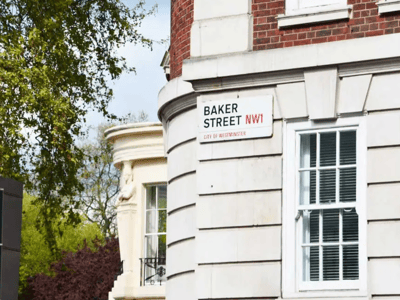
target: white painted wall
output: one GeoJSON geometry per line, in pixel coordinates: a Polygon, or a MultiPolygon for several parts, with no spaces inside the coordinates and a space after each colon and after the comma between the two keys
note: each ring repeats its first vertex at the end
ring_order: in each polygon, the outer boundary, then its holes
{"type": "Polygon", "coordinates": [[[226,194],[202,196],[198,200],[196,205],[197,215],[197,227],[202,229],[211,228],[236,227],[264,225],[274,225],[281,224],[281,191],[269,191],[267,192],[254,192],[248,193],[226,194]]]}
{"type": "Polygon", "coordinates": [[[160,123],[144,123],[140,124],[130,124],[114,127],[106,131],[106,136],[113,144],[114,153],[113,157],[115,166],[119,166],[122,164],[132,166],[134,192],[132,197],[128,200],[117,203],[117,222],[121,261],[124,261],[123,272],[114,283],[114,287],[109,294],[109,300],[122,299],[165,297],[165,286],[140,286],[140,263],[139,258],[144,258],[144,215],[146,196],[146,186],[150,184],[167,183],[167,163],[164,157],[162,127],[160,123]]]}
{"type": "Polygon", "coordinates": [[[251,14],[251,1],[247,0],[194,0],[194,20],[191,30],[191,36],[190,51],[191,57],[197,57],[208,56],[247,51],[252,50],[252,36],[253,18],[251,14]]]}
{"type": "MultiPolygon", "coordinates": [[[[282,166],[285,161],[284,127],[290,122],[313,121],[317,124],[333,124],[338,119],[356,116],[363,117],[367,124],[367,187],[366,204],[367,241],[368,269],[368,296],[373,295],[373,299],[396,299],[400,293],[400,246],[398,242],[400,213],[400,102],[398,54],[393,48],[400,44],[400,34],[300,47],[263,51],[231,53],[237,51],[245,51],[245,30],[247,25],[244,1],[208,0],[196,0],[191,44],[192,58],[184,62],[183,77],[171,83],[171,87],[164,88],[175,92],[160,94],[160,111],[182,96],[177,90],[177,82],[192,81],[195,86],[204,80],[198,91],[198,102],[266,95],[272,95],[274,99],[273,134],[271,138],[250,139],[202,144],[197,140],[197,109],[178,111],[166,127],[168,133],[169,215],[168,232],[171,273],[167,288],[167,299],[242,299],[282,297],[281,272],[283,246],[282,241],[282,198],[286,191],[282,183],[285,173],[282,166]],[[257,81],[257,75],[275,79],[273,84],[263,84],[257,81]],[[394,65],[375,63],[382,59],[393,59],[394,65]],[[236,36],[238,41],[227,43],[224,34],[228,37],[236,36]],[[300,69],[303,76],[295,76],[300,69]]],[[[327,291],[317,295],[315,299],[350,299],[367,300],[365,296],[352,298],[327,291]]],[[[186,92],[194,92],[187,87],[186,92]]]]}

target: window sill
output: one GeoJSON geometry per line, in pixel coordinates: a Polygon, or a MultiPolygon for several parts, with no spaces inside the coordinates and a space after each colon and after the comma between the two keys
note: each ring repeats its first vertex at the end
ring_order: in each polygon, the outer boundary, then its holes
{"type": "Polygon", "coordinates": [[[398,0],[391,0],[387,1],[381,1],[377,2],[378,10],[379,14],[387,13],[391,12],[400,11],[400,1],[398,0]]]}
{"type": "MultiPolygon", "coordinates": [[[[278,28],[287,27],[297,25],[314,23],[345,19],[349,19],[351,15],[351,11],[352,7],[351,5],[336,7],[338,6],[329,6],[323,9],[319,8],[304,9],[288,12],[284,15],[277,15],[278,24],[278,28]]],[[[395,2],[400,3],[400,1],[398,0],[395,2]]]]}

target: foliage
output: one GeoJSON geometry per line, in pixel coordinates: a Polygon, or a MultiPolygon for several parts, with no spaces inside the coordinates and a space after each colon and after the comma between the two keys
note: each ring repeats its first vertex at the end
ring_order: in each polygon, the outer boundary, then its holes
{"type": "Polygon", "coordinates": [[[143,111],[139,111],[137,115],[134,113],[129,112],[127,115],[121,118],[121,124],[134,123],[138,123],[147,122],[149,117],[147,113],[146,112],[142,110],[143,111]]]}
{"type": "MultiPolygon", "coordinates": [[[[89,221],[97,223],[100,227],[104,236],[109,236],[116,235],[116,212],[115,205],[117,196],[119,192],[119,184],[120,172],[114,167],[113,163],[112,146],[105,138],[104,131],[114,125],[109,123],[100,125],[96,128],[97,136],[94,141],[84,144],[82,148],[85,155],[84,165],[80,172],[80,181],[83,185],[83,189],[79,195],[79,201],[81,204],[81,210],[89,221]]],[[[143,110],[137,114],[129,113],[126,117],[122,118],[122,123],[131,123],[144,122],[148,120],[148,115],[143,110]]]]}
{"type": "Polygon", "coordinates": [[[96,110],[111,118],[116,118],[107,112],[107,106],[113,96],[112,89],[108,86],[107,79],[116,79],[124,72],[134,71],[116,51],[121,46],[129,42],[151,47],[152,42],[146,39],[137,30],[144,18],[155,11],[144,11],[144,0],[139,0],[137,5],[132,11],[118,0],[0,0],[0,176],[24,181],[25,187],[35,191],[37,196],[35,203],[41,204],[37,227],[43,229],[46,235],[46,240],[54,255],[58,254],[56,235],[52,227],[52,216],[64,215],[71,224],[78,224],[81,218],[75,213],[79,205],[75,197],[82,189],[77,174],[82,164],[83,152],[73,144],[83,133],[82,125],[89,110],[96,110]]]}
{"type": "MultiPolygon", "coordinates": [[[[27,279],[37,274],[42,273],[50,275],[50,264],[54,261],[50,250],[48,246],[45,242],[43,234],[35,227],[36,220],[39,216],[40,208],[33,204],[35,198],[25,194],[23,200],[22,230],[21,231],[21,246],[20,269],[19,268],[20,280],[19,292],[21,295],[27,286],[27,279]]],[[[72,225],[68,225],[62,220],[62,228],[63,236],[57,234],[56,239],[58,248],[67,251],[76,251],[79,247],[79,245],[83,245],[85,240],[93,241],[97,236],[102,239],[102,234],[97,224],[87,224],[87,222],[82,222],[75,229],[72,225]]],[[[96,248],[92,241],[87,245],[92,249],[96,248]]],[[[54,221],[52,225],[54,228],[58,222],[54,221]]]]}
{"type": "Polygon", "coordinates": [[[91,250],[85,242],[83,248],[74,253],[73,252],[65,253],[62,259],[56,263],[52,264],[51,271],[55,273],[55,277],[44,274],[37,275],[30,280],[29,291],[30,295],[21,299],[39,299],[43,300],[72,299],[89,299],[108,300],[108,293],[112,288],[114,280],[114,276],[118,273],[120,266],[120,258],[118,240],[113,238],[107,240],[105,246],[98,240],[94,240],[95,250],[91,250]]]}

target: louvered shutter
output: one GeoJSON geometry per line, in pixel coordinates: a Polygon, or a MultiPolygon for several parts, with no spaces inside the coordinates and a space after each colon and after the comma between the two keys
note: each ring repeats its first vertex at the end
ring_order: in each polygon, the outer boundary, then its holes
{"type": "Polygon", "coordinates": [[[356,181],[357,177],[356,156],[356,130],[335,130],[300,135],[299,204],[299,214],[302,219],[301,223],[302,229],[302,249],[303,281],[321,281],[358,280],[359,276],[358,217],[355,207],[356,201],[356,181]]]}

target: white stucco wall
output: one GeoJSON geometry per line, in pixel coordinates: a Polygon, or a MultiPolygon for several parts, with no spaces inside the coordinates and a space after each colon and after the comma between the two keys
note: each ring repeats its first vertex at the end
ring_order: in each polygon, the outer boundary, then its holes
{"type": "MultiPolygon", "coordinates": [[[[282,203],[285,192],[282,183],[285,177],[284,162],[284,125],[290,122],[304,122],[309,120],[334,122],[337,118],[343,119],[358,116],[365,120],[367,133],[366,198],[367,257],[367,292],[356,299],[398,299],[399,292],[400,256],[398,239],[400,227],[400,97],[399,87],[400,75],[399,53],[393,52],[393,45],[400,43],[400,34],[394,35],[284,49],[220,55],[184,61],[182,81],[193,82],[193,88],[168,93],[168,99],[160,92],[160,116],[167,131],[169,198],[171,216],[168,230],[171,234],[168,250],[171,254],[168,264],[173,266],[167,283],[167,300],[187,299],[282,298],[282,251],[282,203]],[[195,106],[180,112],[174,100],[195,97],[197,102],[239,98],[245,96],[273,95],[273,137],[199,144],[197,110],[195,106]],[[168,107],[177,107],[173,116],[165,113],[168,107]],[[384,65],[378,59],[386,59],[384,65]]],[[[351,299],[346,296],[325,292],[325,296],[351,299]]]]}
{"type": "Polygon", "coordinates": [[[287,124],[311,121],[315,124],[322,122],[334,124],[336,120],[359,117],[366,122],[366,149],[365,200],[364,222],[367,238],[365,259],[367,268],[366,290],[358,293],[325,291],[313,294],[314,299],[373,299],[398,300],[400,296],[400,245],[399,241],[400,227],[400,53],[400,33],[359,39],[252,52],[252,20],[249,0],[194,0],[194,20],[191,31],[191,58],[184,61],[181,76],[166,84],[159,96],[159,115],[164,127],[166,152],[168,157],[168,196],[169,202],[168,245],[169,269],[166,296],[167,300],[216,299],[304,299],[308,296],[292,293],[292,297],[286,297],[283,291],[294,275],[283,271],[288,260],[285,254],[283,213],[286,203],[284,182],[287,170],[285,164],[285,128],[287,124]],[[197,138],[199,125],[197,107],[201,102],[264,96],[273,96],[273,137],[208,143],[200,143],[197,138]]]}
{"type": "Polygon", "coordinates": [[[121,260],[123,261],[123,272],[114,283],[114,287],[109,294],[109,300],[120,299],[161,299],[165,297],[165,285],[161,286],[141,286],[140,281],[140,258],[144,258],[144,220],[146,197],[146,187],[150,185],[163,183],[167,183],[167,165],[164,156],[163,135],[161,123],[140,123],[138,124],[130,124],[118,126],[111,128],[105,132],[107,139],[113,143],[113,155],[114,163],[117,167],[126,166],[130,166],[133,176],[133,180],[132,184],[134,188],[133,196],[129,200],[123,201],[119,201],[117,205],[117,221],[121,260]]]}

